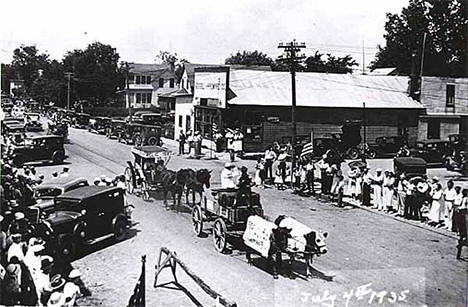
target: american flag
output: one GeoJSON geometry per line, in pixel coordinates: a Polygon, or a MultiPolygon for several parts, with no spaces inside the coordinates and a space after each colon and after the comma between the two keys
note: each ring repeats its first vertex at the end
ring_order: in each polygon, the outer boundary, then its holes
{"type": "Polygon", "coordinates": [[[301,154],[301,158],[305,156],[313,153],[313,144],[314,143],[310,142],[306,144],[305,144],[302,149],[301,154]]]}
{"type": "Polygon", "coordinates": [[[146,255],[145,255],[143,256],[142,257],[142,269],[141,274],[135,287],[132,295],[129,300],[127,307],[145,307],[145,267],[146,255]]]}

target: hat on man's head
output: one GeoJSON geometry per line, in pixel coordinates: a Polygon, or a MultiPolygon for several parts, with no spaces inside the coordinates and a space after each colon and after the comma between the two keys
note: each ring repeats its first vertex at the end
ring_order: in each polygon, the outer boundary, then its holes
{"type": "Polygon", "coordinates": [[[17,208],[19,205],[17,201],[13,199],[14,200],[10,200],[9,202],[9,206],[12,208],[17,208]]]}
{"type": "Polygon", "coordinates": [[[41,256],[41,270],[43,270],[49,268],[53,265],[53,258],[51,256],[45,255],[43,256],[41,256]]]}
{"type": "Polygon", "coordinates": [[[20,212],[16,212],[14,215],[15,220],[20,220],[25,218],[25,217],[24,213],[20,212]]]}
{"type": "Polygon", "coordinates": [[[49,287],[52,291],[60,289],[65,283],[65,281],[60,274],[57,274],[53,276],[50,281],[49,287]]]}
{"type": "Polygon", "coordinates": [[[81,272],[77,269],[74,269],[70,271],[68,278],[72,279],[77,278],[79,278],[81,276],[81,272]]]}
{"type": "Polygon", "coordinates": [[[230,162],[226,162],[224,166],[225,168],[229,168],[233,167],[233,164],[230,162]]]}

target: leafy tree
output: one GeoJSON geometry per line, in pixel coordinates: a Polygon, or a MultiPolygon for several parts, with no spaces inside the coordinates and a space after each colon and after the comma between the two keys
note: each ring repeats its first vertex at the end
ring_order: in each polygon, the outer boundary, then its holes
{"type": "Polygon", "coordinates": [[[32,86],[34,81],[40,76],[40,71],[45,69],[46,66],[49,62],[49,57],[46,53],[40,54],[38,50],[35,45],[29,46],[22,45],[13,51],[13,59],[11,65],[11,69],[13,70],[13,74],[24,80],[25,88],[28,93],[32,86]]]}
{"type": "Polygon", "coordinates": [[[254,66],[252,65],[270,66],[274,62],[268,55],[256,50],[254,51],[243,51],[242,54],[239,50],[236,54],[231,54],[230,57],[225,60],[225,64],[232,65],[241,65],[254,66]]]}
{"type": "Polygon", "coordinates": [[[156,61],[159,61],[163,63],[169,64],[174,70],[175,76],[176,74],[177,83],[179,83],[182,77],[184,70],[184,63],[189,63],[189,61],[184,58],[179,58],[177,54],[178,53],[172,53],[168,51],[160,51],[158,55],[156,57],[156,61]]]}
{"type": "Polygon", "coordinates": [[[356,61],[349,55],[341,57],[334,56],[328,53],[326,55],[328,59],[325,60],[321,58],[325,55],[316,50],[314,55],[307,57],[304,64],[305,64],[304,71],[311,72],[339,73],[352,73],[352,67],[358,65],[356,61]]]}
{"type": "MultiPolygon", "coordinates": [[[[426,34],[424,61],[424,74],[445,76],[450,75],[457,76],[466,75],[467,61],[467,36],[468,20],[466,14],[466,0],[449,0],[445,1],[427,0],[410,0],[408,7],[403,8],[401,14],[387,14],[384,37],[386,41],[386,47],[380,46],[375,59],[370,65],[371,69],[382,67],[397,67],[400,73],[410,74],[412,66],[412,54],[416,52],[415,63],[419,64],[421,60],[424,34],[426,34]]],[[[420,66],[415,66],[416,72],[420,72],[420,66]]]]}
{"type": "Polygon", "coordinates": [[[72,101],[77,100],[87,100],[96,105],[112,102],[117,96],[116,91],[124,87],[125,79],[125,72],[124,65],[119,63],[120,56],[112,46],[103,44],[99,42],[92,43],[84,50],[77,49],[67,53],[63,59],[64,71],[73,73],[73,82],[72,101]]]}

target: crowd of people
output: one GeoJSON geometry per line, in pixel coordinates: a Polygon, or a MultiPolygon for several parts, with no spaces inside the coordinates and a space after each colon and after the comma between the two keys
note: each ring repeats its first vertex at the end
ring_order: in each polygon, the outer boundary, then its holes
{"type": "Polygon", "coordinates": [[[407,219],[418,220],[434,227],[443,228],[460,234],[460,227],[465,227],[464,221],[468,206],[468,190],[454,184],[450,179],[444,188],[437,177],[428,178],[426,175],[418,177],[409,177],[405,173],[397,174],[389,170],[376,169],[373,173],[364,159],[353,164],[348,164],[349,168],[346,173],[343,173],[343,160],[329,151],[320,160],[315,160],[310,156],[298,157],[296,168],[292,168],[288,147],[267,147],[263,156],[257,160],[254,183],[259,187],[273,186],[280,190],[291,189],[298,194],[310,196],[319,195],[335,200],[338,206],[344,206],[343,197],[348,197],[364,206],[380,211],[407,219]]]}

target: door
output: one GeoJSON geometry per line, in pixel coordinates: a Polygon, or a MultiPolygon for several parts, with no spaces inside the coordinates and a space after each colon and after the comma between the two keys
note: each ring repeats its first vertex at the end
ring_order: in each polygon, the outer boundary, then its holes
{"type": "Polygon", "coordinates": [[[34,161],[35,160],[42,160],[50,158],[48,154],[48,150],[47,141],[46,139],[39,139],[34,141],[33,148],[30,154],[30,159],[34,161]]]}
{"type": "Polygon", "coordinates": [[[107,219],[105,210],[106,200],[106,194],[101,194],[90,198],[84,201],[86,212],[86,221],[88,224],[88,233],[91,238],[95,238],[103,235],[107,232],[106,225],[106,219],[107,219]]]}

